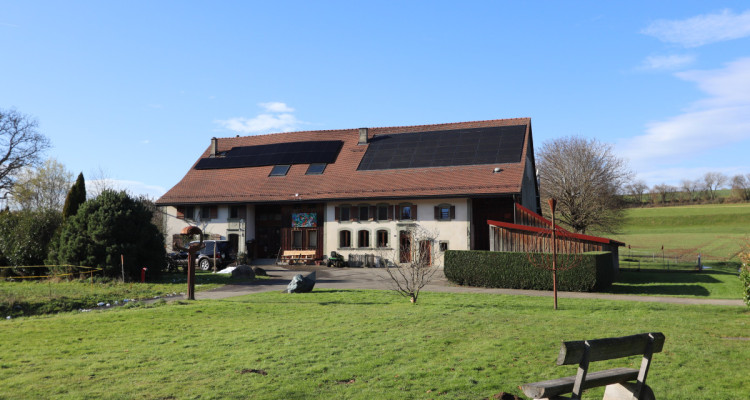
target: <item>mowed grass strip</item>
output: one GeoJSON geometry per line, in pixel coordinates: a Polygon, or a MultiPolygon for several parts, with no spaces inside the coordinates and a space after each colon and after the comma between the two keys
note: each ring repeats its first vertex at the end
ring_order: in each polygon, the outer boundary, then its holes
{"type": "MultiPolygon", "coordinates": [[[[18,398],[263,399],[406,399],[482,399],[504,391],[521,395],[518,384],[575,374],[576,367],[556,367],[555,362],[561,341],[617,336],[659,330],[667,336],[663,353],[656,354],[648,380],[659,398],[682,399],[692,398],[745,399],[750,390],[746,363],[750,356],[750,313],[744,307],[691,306],[593,300],[561,299],[559,311],[553,311],[551,298],[473,294],[423,293],[416,307],[390,291],[317,290],[309,294],[260,293],[226,300],[175,303],[153,307],[16,319],[0,323],[0,379],[3,383],[2,398],[18,398]]],[[[624,360],[591,364],[594,369],[622,366],[639,367],[639,357],[624,360]]],[[[602,390],[590,392],[586,398],[601,398],[602,390]]]]}
{"type": "Polygon", "coordinates": [[[660,270],[644,268],[639,271],[633,269],[633,263],[621,263],[621,269],[624,264],[629,264],[627,270],[621,270],[618,280],[611,287],[606,290],[607,293],[660,296],[670,296],[721,299],[740,299],[742,295],[742,282],[739,278],[738,269],[739,263],[731,262],[721,263],[715,262],[711,268],[699,272],[690,270],[685,265],[673,266],[671,270],[663,270],[664,266],[659,266],[660,270]]]}

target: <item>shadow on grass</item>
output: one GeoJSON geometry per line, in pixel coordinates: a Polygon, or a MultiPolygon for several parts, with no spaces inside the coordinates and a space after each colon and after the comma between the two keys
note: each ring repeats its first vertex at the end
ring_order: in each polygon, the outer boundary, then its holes
{"type": "Polygon", "coordinates": [[[691,296],[709,297],[710,293],[707,289],[699,285],[692,285],[688,284],[682,285],[625,285],[614,283],[606,293],[619,294],[655,295],[691,296]]]}
{"type": "Polygon", "coordinates": [[[689,272],[676,272],[632,271],[629,270],[625,271],[621,271],[619,278],[617,279],[617,283],[634,284],[663,283],[695,284],[702,283],[719,283],[721,281],[713,277],[712,274],[726,274],[726,272],[712,272],[708,273],[704,272],[699,273],[689,272]]]}

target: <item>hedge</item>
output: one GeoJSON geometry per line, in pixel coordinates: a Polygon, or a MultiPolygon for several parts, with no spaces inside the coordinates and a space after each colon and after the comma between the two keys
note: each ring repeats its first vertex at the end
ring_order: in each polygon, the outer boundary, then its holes
{"type": "MultiPolygon", "coordinates": [[[[483,251],[468,251],[450,250],[445,253],[444,273],[448,280],[459,285],[499,288],[549,290],[553,290],[552,271],[533,265],[530,261],[527,253],[483,251]]],[[[579,257],[578,266],[568,270],[558,272],[558,289],[562,291],[573,291],[582,292],[603,290],[611,285],[615,277],[612,254],[608,252],[591,252],[575,255],[559,254],[560,265],[565,265],[565,257],[579,257]]]]}

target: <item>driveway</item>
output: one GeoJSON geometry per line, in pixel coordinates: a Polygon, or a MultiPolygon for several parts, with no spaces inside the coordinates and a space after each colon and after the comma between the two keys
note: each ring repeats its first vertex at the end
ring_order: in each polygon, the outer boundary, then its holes
{"type": "MultiPolygon", "coordinates": [[[[292,266],[260,265],[266,271],[270,278],[245,284],[233,284],[207,291],[197,292],[196,299],[219,299],[253,293],[284,290],[295,274],[306,275],[316,270],[316,289],[367,289],[388,290],[392,288],[392,282],[383,268],[328,268],[324,266],[292,266]]],[[[676,304],[740,306],[745,306],[741,300],[719,299],[707,299],[649,296],[622,295],[610,294],[571,292],[558,292],[558,298],[580,298],[614,300],[667,303],[676,304]]],[[[542,297],[552,297],[554,293],[546,291],[485,288],[458,286],[448,282],[441,269],[436,272],[431,281],[422,291],[429,292],[480,293],[508,295],[518,295],[542,297]]]]}

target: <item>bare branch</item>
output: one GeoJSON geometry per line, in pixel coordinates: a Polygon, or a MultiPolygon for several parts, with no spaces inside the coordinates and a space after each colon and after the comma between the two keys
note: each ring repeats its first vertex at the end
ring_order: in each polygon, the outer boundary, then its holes
{"type": "Polygon", "coordinates": [[[15,183],[17,174],[25,168],[36,166],[40,163],[42,153],[50,147],[48,139],[37,131],[37,122],[32,118],[13,110],[6,110],[0,109],[0,199],[7,198],[15,183]]]}

